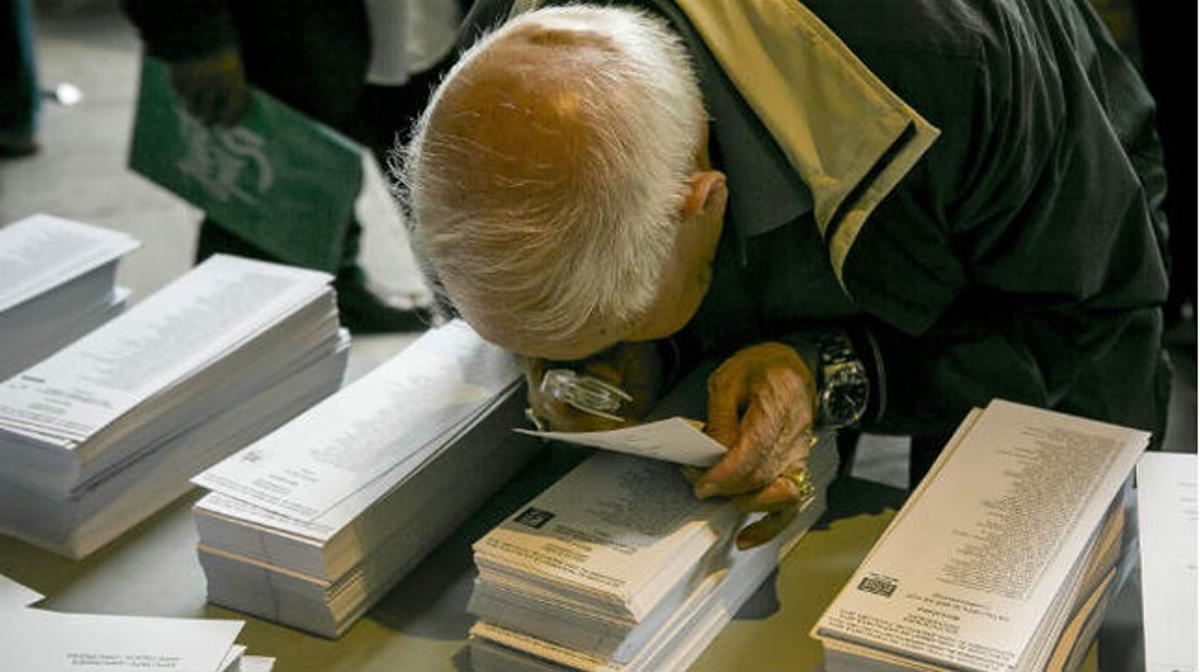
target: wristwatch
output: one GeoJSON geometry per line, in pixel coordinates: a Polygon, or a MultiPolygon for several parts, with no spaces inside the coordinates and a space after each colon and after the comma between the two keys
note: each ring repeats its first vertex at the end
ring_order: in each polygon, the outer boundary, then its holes
{"type": "Polygon", "coordinates": [[[865,367],[856,355],[849,337],[840,331],[828,331],[812,335],[811,342],[819,358],[817,374],[818,403],[816,425],[823,428],[842,428],[857,422],[864,414],[867,408],[870,390],[869,380],[865,367]]]}

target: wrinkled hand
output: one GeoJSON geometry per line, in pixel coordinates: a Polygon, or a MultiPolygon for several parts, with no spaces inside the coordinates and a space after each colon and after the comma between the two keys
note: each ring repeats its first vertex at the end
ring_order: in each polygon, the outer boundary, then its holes
{"type": "Polygon", "coordinates": [[[230,126],[235,124],[247,110],[249,100],[243,65],[239,50],[233,46],[227,46],[209,56],[169,63],[171,86],[182,99],[188,112],[206,125],[230,126]]]}
{"type": "Polygon", "coordinates": [[[797,515],[805,497],[796,481],[780,474],[791,473],[804,466],[813,442],[811,427],[816,397],[814,377],[808,366],[792,347],[779,343],[764,343],[743,349],[722,364],[708,379],[708,434],[730,449],[726,456],[697,480],[693,490],[699,499],[726,494],[742,512],[766,512],[765,516],[741,530],[737,539],[738,548],[745,549],[762,544],[779,534],[797,515]]]}
{"type": "Polygon", "coordinates": [[[545,370],[562,367],[560,363],[531,358],[523,361],[528,387],[528,403],[534,413],[555,431],[595,431],[611,429],[632,423],[644,416],[662,395],[664,382],[663,364],[656,345],[652,342],[632,342],[620,344],[589,359],[572,363],[571,368],[620,387],[632,397],[634,401],[624,403],[616,413],[627,421],[620,423],[578,410],[541,392],[540,386],[545,370]]]}

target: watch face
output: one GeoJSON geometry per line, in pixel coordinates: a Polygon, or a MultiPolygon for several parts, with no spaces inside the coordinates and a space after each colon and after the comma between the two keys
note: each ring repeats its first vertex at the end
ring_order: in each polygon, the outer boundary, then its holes
{"type": "Polygon", "coordinates": [[[822,394],[822,411],[824,412],[826,424],[835,427],[846,426],[858,420],[866,410],[869,392],[869,385],[861,365],[856,363],[838,366],[831,370],[825,381],[825,388],[822,394]]]}

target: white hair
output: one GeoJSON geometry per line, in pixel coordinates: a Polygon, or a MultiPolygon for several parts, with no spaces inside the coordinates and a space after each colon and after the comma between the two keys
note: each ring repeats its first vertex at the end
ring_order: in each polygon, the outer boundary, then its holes
{"type": "MultiPolygon", "coordinates": [[[[664,20],[637,10],[576,5],[535,10],[516,17],[483,37],[465,53],[434,92],[407,145],[392,165],[407,212],[414,249],[444,286],[447,296],[468,321],[485,321],[528,339],[568,338],[591,323],[621,329],[642,318],[656,296],[663,268],[672,250],[706,118],[701,95],[685,48],[664,20]],[[510,65],[538,83],[546,98],[563,100],[572,136],[563,135],[564,146],[530,150],[486,125],[487,119],[516,103],[501,97],[492,107],[463,111],[454,93],[479,83],[473,72],[505,38],[521,41],[536,53],[529,62],[510,65]],[[474,114],[483,127],[460,117],[474,114]]],[[[522,128],[520,133],[543,133],[540,128],[522,128]]],[[[541,123],[535,112],[526,116],[541,123]]]]}

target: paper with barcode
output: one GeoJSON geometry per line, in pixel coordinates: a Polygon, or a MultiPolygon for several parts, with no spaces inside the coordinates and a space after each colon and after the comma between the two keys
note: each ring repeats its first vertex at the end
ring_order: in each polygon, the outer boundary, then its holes
{"type": "Polygon", "coordinates": [[[998,672],[1015,669],[1055,599],[1146,444],[1148,433],[997,400],[991,403],[948,456],[944,456],[935,477],[923,483],[819,621],[816,634],[956,669],[998,672]]]}

